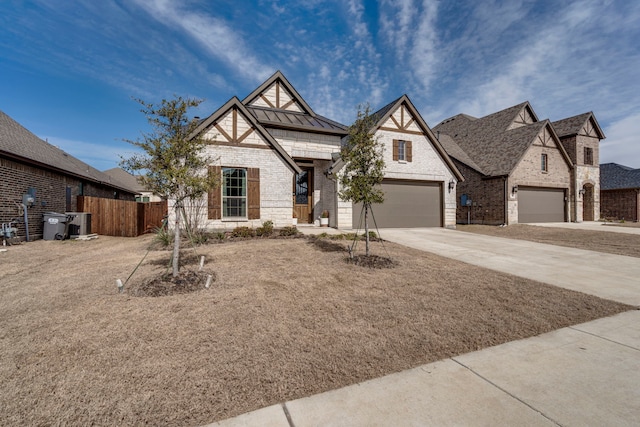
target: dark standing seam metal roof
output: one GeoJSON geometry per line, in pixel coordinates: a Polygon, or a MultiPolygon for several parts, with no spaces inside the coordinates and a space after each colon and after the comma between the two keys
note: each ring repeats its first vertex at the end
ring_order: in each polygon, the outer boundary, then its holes
{"type": "Polygon", "coordinates": [[[640,189],[640,169],[635,169],[614,163],[600,164],[600,186],[601,190],[633,189],[640,189]]]}
{"type": "MultiPolygon", "coordinates": [[[[448,154],[487,176],[508,176],[520,161],[525,152],[543,128],[551,123],[547,120],[539,121],[512,129],[508,129],[523,108],[528,107],[536,120],[535,114],[527,101],[478,119],[464,114],[459,114],[443,121],[433,128],[436,134],[439,130],[441,140],[445,141],[442,145],[451,150],[448,154]]],[[[558,143],[559,150],[564,151],[563,147],[558,143]]]]}
{"type": "Polygon", "coordinates": [[[10,157],[29,162],[42,167],[59,171],[74,176],[135,194],[137,191],[111,179],[111,177],[39,138],[0,110],[0,152],[10,157]]]}
{"type": "Polygon", "coordinates": [[[305,113],[296,112],[260,107],[246,106],[247,110],[265,127],[269,127],[321,133],[343,136],[348,133],[346,127],[338,123],[318,115],[312,116],[305,113]]]}
{"type": "Polygon", "coordinates": [[[316,114],[297,91],[280,71],[276,71],[273,75],[241,101],[242,103],[252,115],[256,118],[259,123],[265,127],[311,132],[343,136],[348,134],[347,127],[337,122],[316,114]],[[251,103],[276,82],[279,82],[302,109],[302,112],[298,112],[274,108],[251,106],[251,103]]]}

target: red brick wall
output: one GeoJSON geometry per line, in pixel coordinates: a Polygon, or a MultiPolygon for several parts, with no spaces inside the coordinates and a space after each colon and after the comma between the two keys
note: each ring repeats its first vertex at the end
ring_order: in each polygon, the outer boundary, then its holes
{"type": "Polygon", "coordinates": [[[630,189],[626,190],[603,190],[600,194],[600,202],[601,216],[603,219],[637,221],[640,209],[640,197],[638,189],[630,189]]]}
{"type": "MultiPolygon", "coordinates": [[[[71,211],[77,211],[76,200],[81,191],[86,195],[109,198],[114,198],[114,189],[97,184],[84,182],[76,178],[59,173],[34,167],[30,165],[5,158],[0,158],[0,223],[6,223],[15,218],[23,220],[21,209],[15,203],[22,203],[22,196],[28,192],[29,188],[35,188],[35,204],[27,210],[28,214],[29,234],[31,240],[42,238],[43,228],[43,213],[48,212],[64,213],[66,209],[66,188],[70,187],[72,192],[71,203],[71,211]]],[[[121,192],[117,195],[124,200],[135,200],[135,195],[121,192]]],[[[23,222],[16,225],[18,229],[18,236],[24,238],[26,234],[23,222]]]]}
{"type": "Polygon", "coordinates": [[[455,164],[465,178],[465,182],[459,182],[457,186],[457,205],[456,217],[457,223],[466,224],[469,215],[471,224],[490,224],[494,225],[503,224],[505,221],[504,180],[502,178],[482,179],[482,175],[473,169],[454,159],[455,164]],[[473,204],[470,208],[461,205],[461,197],[464,193],[472,200],[473,204]]]}

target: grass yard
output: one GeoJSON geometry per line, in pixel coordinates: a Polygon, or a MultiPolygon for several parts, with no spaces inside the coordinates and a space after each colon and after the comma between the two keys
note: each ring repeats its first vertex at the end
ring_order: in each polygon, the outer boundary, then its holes
{"type": "MultiPolygon", "coordinates": [[[[0,256],[3,269],[0,284],[0,425],[201,425],[273,404],[344,386],[448,357],[632,309],[625,305],[523,279],[387,243],[388,250],[399,265],[392,269],[373,270],[344,263],[346,243],[297,239],[258,239],[199,247],[198,255],[206,255],[207,265],[217,276],[211,288],[193,293],[153,298],[117,293],[115,278],[125,279],[144,255],[152,237],[126,238],[101,237],[91,241],[39,241],[12,247],[0,256]]],[[[152,251],[132,280],[138,282],[165,270],[168,251],[152,251]]],[[[373,243],[376,254],[383,255],[379,243],[373,243]]],[[[196,266],[197,259],[192,250],[187,250],[196,266]]]]}
{"type": "MultiPolygon", "coordinates": [[[[499,237],[518,239],[588,250],[599,252],[636,257],[640,257],[640,235],[599,231],[547,227],[519,224],[502,227],[483,225],[462,225],[458,224],[457,230],[499,237]]],[[[603,227],[622,226],[636,226],[637,222],[612,225],[603,225],[603,227]]]]}

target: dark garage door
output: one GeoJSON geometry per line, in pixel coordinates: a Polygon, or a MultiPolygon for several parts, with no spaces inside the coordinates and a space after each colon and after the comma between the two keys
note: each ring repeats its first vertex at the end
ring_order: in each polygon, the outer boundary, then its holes
{"type": "MultiPolygon", "coordinates": [[[[373,205],[373,209],[377,226],[381,228],[436,227],[442,227],[442,207],[440,183],[436,182],[383,180],[382,187],[385,194],[385,203],[373,205]]],[[[353,227],[357,228],[360,223],[361,205],[353,205],[353,227]]],[[[370,228],[374,223],[370,222],[370,228]]]]}
{"type": "Polygon", "coordinates": [[[525,188],[521,187],[518,192],[518,223],[525,223],[548,222],[565,222],[565,212],[564,189],[534,188],[533,187],[525,188]]]}

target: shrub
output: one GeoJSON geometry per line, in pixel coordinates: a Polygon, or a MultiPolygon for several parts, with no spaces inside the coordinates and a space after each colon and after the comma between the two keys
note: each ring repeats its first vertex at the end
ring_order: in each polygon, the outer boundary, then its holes
{"type": "Polygon", "coordinates": [[[155,234],[154,239],[157,242],[163,247],[167,247],[172,244],[173,240],[173,233],[169,232],[165,226],[160,228],[155,228],[154,230],[155,234]]]}
{"type": "Polygon", "coordinates": [[[272,235],[273,233],[273,222],[269,220],[263,223],[262,226],[257,228],[256,231],[256,235],[259,236],[268,237],[272,235]]]}
{"type": "Polygon", "coordinates": [[[233,229],[232,233],[232,237],[237,237],[248,238],[253,237],[255,236],[255,232],[252,228],[245,226],[240,226],[233,229]]]}
{"type": "Polygon", "coordinates": [[[296,236],[300,233],[297,228],[298,227],[292,226],[286,226],[281,229],[279,233],[280,236],[296,236]]]}

